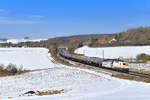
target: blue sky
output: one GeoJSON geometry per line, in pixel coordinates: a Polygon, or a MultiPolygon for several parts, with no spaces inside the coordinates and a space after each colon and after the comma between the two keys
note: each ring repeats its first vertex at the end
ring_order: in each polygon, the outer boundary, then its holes
{"type": "Polygon", "coordinates": [[[31,38],[49,38],[59,36],[64,36],[82,34],[108,33],[112,33],[119,32],[123,31],[129,28],[134,28],[142,26],[150,26],[150,0],[0,0],[0,38],[24,38],[22,37],[28,36],[31,38]]]}

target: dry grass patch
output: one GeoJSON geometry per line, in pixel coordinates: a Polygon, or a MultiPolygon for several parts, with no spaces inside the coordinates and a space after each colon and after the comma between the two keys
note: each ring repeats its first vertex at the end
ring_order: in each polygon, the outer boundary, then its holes
{"type": "Polygon", "coordinates": [[[50,95],[63,93],[66,91],[63,89],[59,90],[55,90],[43,91],[37,91],[36,95],[41,96],[46,95],[50,95]]]}
{"type": "Polygon", "coordinates": [[[68,92],[68,90],[60,89],[62,90],[55,90],[41,91],[29,91],[23,94],[24,95],[32,96],[33,95],[41,96],[46,95],[51,95],[63,93],[68,92]]]}

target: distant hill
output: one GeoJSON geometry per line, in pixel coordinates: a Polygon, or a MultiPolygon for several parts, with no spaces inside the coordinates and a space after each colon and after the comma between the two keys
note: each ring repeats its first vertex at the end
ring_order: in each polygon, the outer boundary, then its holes
{"type": "Polygon", "coordinates": [[[48,40],[53,40],[57,41],[58,45],[59,44],[67,45],[68,44],[70,40],[78,40],[82,42],[86,42],[90,40],[91,39],[103,39],[105,37],[110,38],[114,38],[115,36],[115,34],[87,34],[83,35],[76,35],[64,37],[58,37],[50,39],[48,40]]]}
{"type": "Polygon", "coordinates": [[[150,27],[139,27],[141,28],[129,29],[128,30],[124,32],[120,32],[120,33],[116,35],[116,38],[119,38],[117,39],[122,41],[137,42],[150,42],[150,27]]]}
{"type": "Polygon", "coordinates": [[[0,41],[7,41],[9,39],[1,38],[0,37],[0,41]]]}

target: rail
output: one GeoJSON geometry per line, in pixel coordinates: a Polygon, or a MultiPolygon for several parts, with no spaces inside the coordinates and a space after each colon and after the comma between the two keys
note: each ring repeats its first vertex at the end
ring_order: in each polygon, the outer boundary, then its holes
{"type": "Polygon", "coordinates": [[[147,74],[136,72],[129,71],[128,74],[141,77],[148,78],[150,79],[150,74],[147,74]]]}

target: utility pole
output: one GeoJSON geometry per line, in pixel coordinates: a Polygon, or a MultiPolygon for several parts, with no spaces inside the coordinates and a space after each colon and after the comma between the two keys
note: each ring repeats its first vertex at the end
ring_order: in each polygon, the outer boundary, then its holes
{"type": "Polygon", "coordinates": [[[103,59],[104,61],[104,49],[102,52],[103,59]]]}
{"type": "Polygon", "coordinates": [[[83,50],[83,54],[85,55],[85,50],[83,50]]]}

